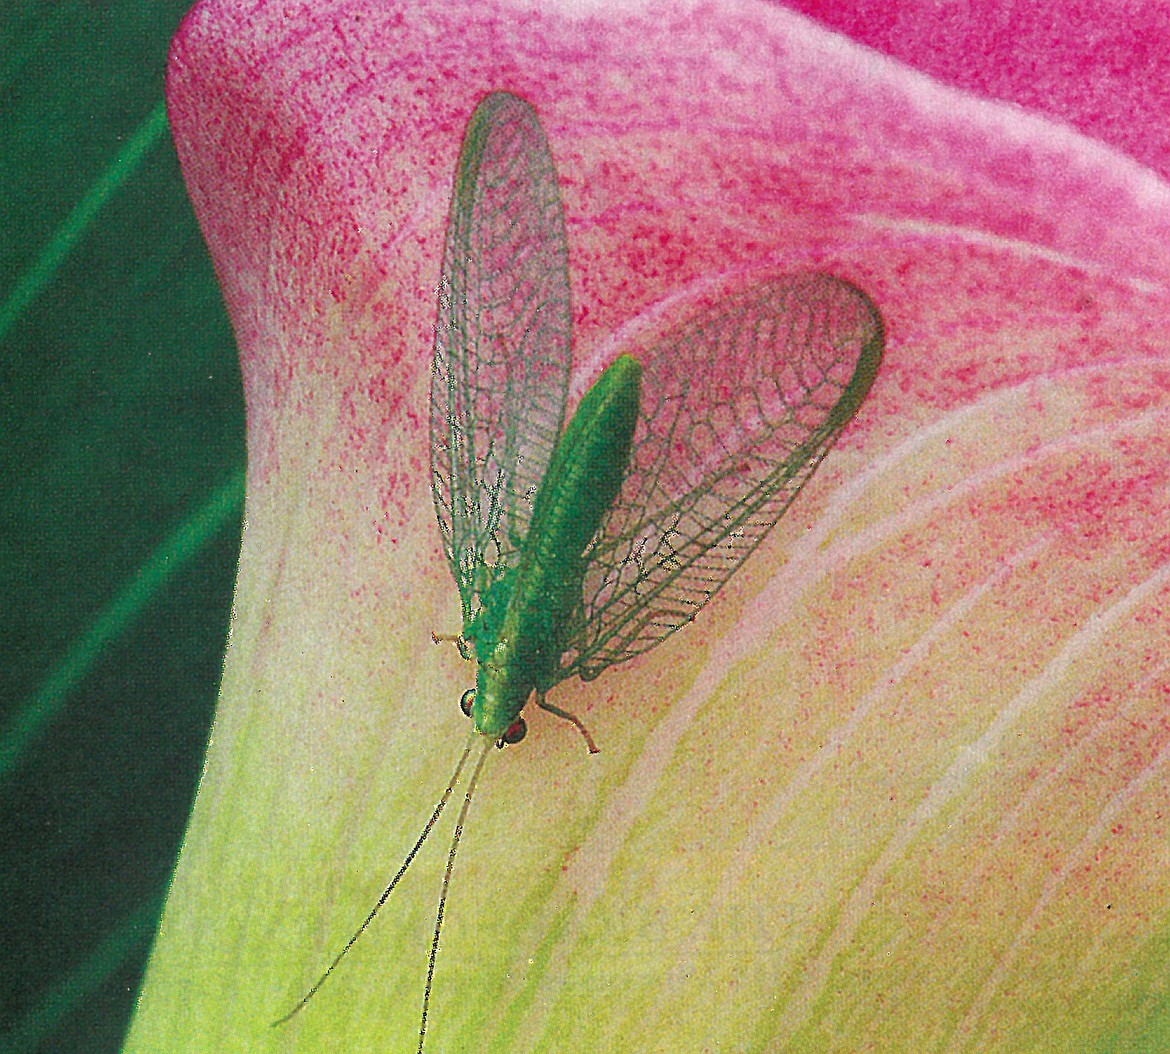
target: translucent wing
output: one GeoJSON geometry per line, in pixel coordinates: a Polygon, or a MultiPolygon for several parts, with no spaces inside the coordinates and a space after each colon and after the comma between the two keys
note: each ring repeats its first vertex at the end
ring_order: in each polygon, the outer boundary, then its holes
{"type": "Polygon", "coordinates": [[[850,284],[822,274],[781,276],[748,289],[679,325],[644,356],[643,402],[628,473],[619,498],[595,539],[583,591],[583,602],[560,673],[590,679],[614,664],[646,651],[690,620],[753,551],[791,503],[865,399],[879,366],[885,342],[881,315],[865,293],[850,284]]]}
{"type": "Polygon", "coordinates": [[[431,426],[433,497],[445,551],[461,592],[465,625],[477,611],[478,599],[504,569],[515,565],[530,520],[533,502],[562,425],[570,364],[571,326],[567,253],[563,212],[555,169],[544,132],[530,104],[500,91],[484,98],[470,119],[457,166],[445,244],[434,349],[431,426]]]}

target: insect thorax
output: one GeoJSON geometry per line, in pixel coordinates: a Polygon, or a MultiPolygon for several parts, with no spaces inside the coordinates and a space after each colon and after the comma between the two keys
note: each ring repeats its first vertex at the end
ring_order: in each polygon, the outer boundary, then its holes
{"type": "Polygon", "coordinates": [[[493,570],[493,581],[480,595],[480,609],[471,621],[464,626],[463,637],[474,645],[477,660],[481,666],[490,660],[503,627],[516,578],[515,568],[500,566],[493,570]]]}

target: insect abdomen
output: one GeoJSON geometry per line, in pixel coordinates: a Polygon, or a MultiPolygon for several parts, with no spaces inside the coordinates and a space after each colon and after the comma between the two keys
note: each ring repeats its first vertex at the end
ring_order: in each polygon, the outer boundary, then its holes
{"type": "Polygon", "coordinates": [[[497,644],[501,647],[495,672],[488,675],[476,701],[476,726],[489,735],[505,728],[514,720],[533,689],[546,687],[557,679],[552,674],[558,666],[571,616],[580,602],[585,566],[582,556],[615,501],[624,481],[640,406],[641,364],[626,354],[615,361],[584,396],[555,449],[536,500],[508,608],[497,644]]]}
{"type": "Polygon", "coordinates": [[[626,474],[633,436],[639,412],[642,369],[640,363],[628,354],[618,358],[586,393],[554,451],[546,477],[538,493],[524,555],[553,571],[563,556],[578,561],[617,498],[626,474]]]}
{"type": "Polygon", "coordinates": [[[558,664],[570,618],[580,601],[585,565],[582,556],[616,499],[626,475],[635,426],[639,415],[642,368],[638,360],[623,355],[612,364],[584,396],[556,448],[537,499],[521,566],[525,572],[523,597],[513,600],[522,631],[535,645],[534,675],[537,688],[549,684],[551,669],[558,664]]]}

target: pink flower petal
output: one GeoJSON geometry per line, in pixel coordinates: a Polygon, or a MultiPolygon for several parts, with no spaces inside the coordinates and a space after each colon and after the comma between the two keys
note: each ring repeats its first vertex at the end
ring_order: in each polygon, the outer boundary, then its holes
{"type": "Polygon", "coordinates": [[[925,2],[902,2],[795,0],[786,6],[801,10],[825,25],[948,83],[977,95],[1011,102],[1070,125],[1127,154],[1165,176],[1170,170],[1170,131],[1164,118],[1170,107],[1170,12],[1162,5],[1151,3],[1090,3],[1074,0],[1043,4],[1015,3],[961,7],[925,2]]]}
{"type": "MultiPolygon", "coordinates": [[[[432,1049],[1001,1049],[1140,1045],[1160,956],[1151,939],[1169,903],[1164,861],[1170,761],[1165,603],[1170,582],[1170,357],[1166,349],[1170,195],[1161,181],[1127,158],[1037,117],[956,93],[765,3],[607,7],[338,2],[298,6],[218,0],[195,8],[176,41],[168,88],[175,138],[241,342],[249,409],[250,489],[232,646],[205,778],[129,1049],[215,1049],[257,1038],[312,982],[374,900],[437,796],[464,727],[454,705],[469,675],[426,639],[456,619],[455,591],[439,550],[429,500],[426,386],[446,201],[462,129],[475,102],[495,87],[523,93],[541,112],[560,171],[568,219],[580,374],[636,343],[646,324],[714,281],[778,267],[830,269],[865,286],[886,313],[890,341],[882,374],[855,424],[791,514],[695,624],[647,656],[588,685],[565,684],[557,698],[585,717],[605,752],[589,760],[572,730],[538,714],[529,739],[492,765],[463,845],[432,1005],[432,1049]]],[[[278,1044],[410,1048],[437,877],[436,851],[278,1044]]]]}

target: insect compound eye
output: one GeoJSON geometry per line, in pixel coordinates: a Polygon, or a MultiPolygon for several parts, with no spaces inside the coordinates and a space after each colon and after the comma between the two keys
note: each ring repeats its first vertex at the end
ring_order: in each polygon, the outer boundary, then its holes
{"type": "Polygon", "coordinates": [[[525,737],[527,730],[527,726],[524,718],[517,718],[505,731],[497,742],[497,748],[501,748],[505,745],[514,745],[522,741],[525,737]]]}
{"type": "Polygon", "coordinates": [[[467,689],[460,698],[460,709],[466,717],[471,717],[475,698],[475,689],[467,689]]]}

